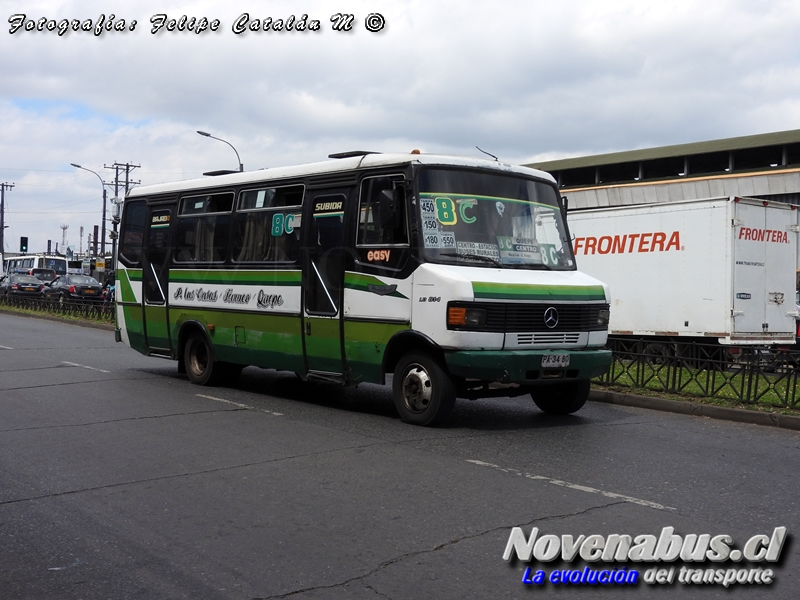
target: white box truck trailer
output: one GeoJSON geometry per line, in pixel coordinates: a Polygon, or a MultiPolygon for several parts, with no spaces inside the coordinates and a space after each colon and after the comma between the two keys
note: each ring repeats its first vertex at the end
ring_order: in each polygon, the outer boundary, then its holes
{"type": "Polygon", "coordinates": [[[795,282],[798,259],[798,210],[790,204],[747,198],[724,197],[654,204],[570,211],[569,222],[577,264],[581,270],[609,284],[611,299],[609,334],[665,339],[698,340],[723,344],[794,344],[796,328],[795,282]]]}

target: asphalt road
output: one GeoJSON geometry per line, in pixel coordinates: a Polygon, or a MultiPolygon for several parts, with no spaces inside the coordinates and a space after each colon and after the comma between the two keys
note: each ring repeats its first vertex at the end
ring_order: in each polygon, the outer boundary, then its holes
{"type": "Polygon", "coordinates": [[[395,413],[388,388],[367,385],[351,390],[303,384],[292,374],[248,368],[235,388],[193,386],[169,361],[142,356],[113,340],[111,332],[0,313],[0,599],[244,599],[289,597],[294,599],[525,598],[531,593],[553,597],[797,598],[800,594],[796,534],[800,529],[800,436],[798,432],[591,402],[575,416],[554,418],[539,412],[529,398],[458,401],[454,417],[446,427],[430,429],[405,425],[395,413]],[[738,550],[753,536],[789,529],[778,562],[665,562],[505,561],[502,556],[513,527],[552,536],[536,546],[544,554],[566,536],[621,535],[659,537],[666,526],[683,540],[690,534],[729,535],[738,550]],[[528,566],[550,578],[557,569],[637,571],[637,585],[527,585],[521,581],[528,566]],[[773,583],[696,584],[677,581],[681,567],[728,573],[773,569],[773,583]],[[677,567],[672,584],[648,584],[643,580],[648,569],[677,567]]]}

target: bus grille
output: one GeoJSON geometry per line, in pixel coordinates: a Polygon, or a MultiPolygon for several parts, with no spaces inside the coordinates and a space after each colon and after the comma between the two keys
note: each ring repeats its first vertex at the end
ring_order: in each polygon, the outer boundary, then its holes
{"type": "Polygon", "coordinates": [[[471,305],[487,310],[487,317],[486,326],[481,330],[486,331],[508,333],[512,332],[551,333],[598,331],[606,330],[608,326],[598,325],[599,310],[609,310],[609,304],[575,304],[503,303],[481,303],[471,305]],[[545,323],[545,312],[551,307],[556,309],[558,313],[558,324],[550,329],[545,323]]]}

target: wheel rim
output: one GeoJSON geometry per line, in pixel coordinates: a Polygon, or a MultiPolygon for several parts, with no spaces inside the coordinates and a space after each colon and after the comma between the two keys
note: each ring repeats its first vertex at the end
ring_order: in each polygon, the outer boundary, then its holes
{"type": "Polygon", "coordinates": [[[190,367],[194,373],[199,376],[206,372],[208,365],[208,353],[205,344],[196,341],[191,348],[189,369],[190,367]]]}
{"type": "Polygon", "coordinates": [[[402,380],[401,389],[403,401],[406,408],[413,413],[421,413],[425,411],[430,404],[433,390],[431,378],[425,368],[418,364],[412,364],[406,371],[402,380]]]}

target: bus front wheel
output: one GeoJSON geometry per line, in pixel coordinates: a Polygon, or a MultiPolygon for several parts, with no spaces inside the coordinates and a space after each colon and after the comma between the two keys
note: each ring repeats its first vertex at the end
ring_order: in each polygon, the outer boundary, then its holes
{"type": "Polygon", "coordinates": [[[564,415],[571,414],[582,408],[588,398],[590,387],[589,379],[574,381],[539,387],[531,395],[537,407],[547,414],[556,415],[564,415]]]}
{"type": "Polygon", "coordinates": [[[184,349],[184,361],[186,372],[190,381],[193,383],[201,385],[216,385],[221,377],[223,369],[221,363],[215,362],[213,358],[213,354],[209,344],[205,337],[196,333],[189,336],[184,349]]]}
{"type": "Polygon", "coordinates": [[[456,400],[456,388],[444,367],[436,360],[424,353],[409,353],[400,360],[395,370],[392,384],[394,401],[401,418],[408,423],[425,426],[434,426],[443,423],[451,413],[456,400]]]}

